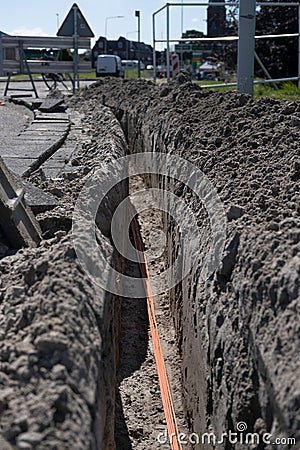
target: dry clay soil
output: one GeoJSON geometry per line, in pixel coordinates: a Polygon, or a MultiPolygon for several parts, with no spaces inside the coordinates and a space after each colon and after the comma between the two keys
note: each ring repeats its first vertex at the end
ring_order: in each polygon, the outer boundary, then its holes
{"type": "MultiPolygon", "coordinates": [[[[209,92],[192,83],[182,72],[170,85],[157,86],[147,81],[119,80],[101,80],[73,99],[72,105],[86,105],[87,110],[96,110],[99,101],[112,109],[123,125],[132,151],[141,151],[146,147],[147,151],[156,150],[182,157],[193,163],[206,174],[213,183],[226,210],[228,219],[226,252],[221,271],[211,286],[209,295],[195,282],[191,287],[193,294],[186,301],[193,303],[189,309],[186,304],[180,306],[181,296],[180,287],[172,301],[178,343],[183,357],[183,381],[190,422],[204,431],[213,423],[220,431],[232,421],[245,420],[251,428],[270,431],[299,438],[300,421],[299,410],[299,289],[300,260],[299,201],[300,159],[299,153],[300,131],[300,106],[298,102],[279,101],[273,98],[253,99],[249,96],[231,92],[225,93],[209,92]],[[207,363],[208,383],[213,391],[206,408],[206,424],[197,417],[197,368],[193,367],[193,357],[199,357],[195,346],[203,347],[204,367],[207,363]],[[186,367],[190,373],[196,373],[193,384],[184,375],[186,367]],[[253,345],[260,361],[251,362],[253,345]],[[188,337],[182,325],[184,321],[190,333],[188,337]],[[263,391],[258,390],[257,379],[263,391]],[[193,308],[196,313],[192,320],[193,308]]],[[[177,192],[192,203],[184,189],[180,185],[177,192]]],[[[194,211],[196,217],[199,205],[195,202],[194,211]]]]}
{"type": "MultiPolygon", "coordinates": [[[[90,414],[94,385],[80,384],[80,379],[89,381],[90,375],[84,353],[80,356],[78,350],[89,347],[96,354],[101,346],[97,339],[97,324],[93,317],[93,298],[98,294],[78,267],[69,234],[73,205],[89,171],[101,164],[109,152],[109,144],[101,147],[102,154],[98,151],[99,139],[105,139],[98,127],[109,132],[111,119],[100,103],[109,103],[118,110],[150,111],[152,118],[151,128],[158,128],[163,120],[173,132],[172,144],[179,155],[195,164],[213,180],[226,209],[236,205],[240,212],[237,225],[243,248],[238,264],[253,275],[253,292],[259,291],[264,279],[268,279],[269,299],[265,306],[258,305],[254,295],[249,297],[254,311],[253,326],[260,330],[259,337],[264,347],[266,358],[272,354],[276,359],[277,398],[285,412],[289,428],[294,433],[300,429],[299,406],[299,290],[300,259],[299,254],[299,179],[300,105],[271,99],[253,100],[249,97],[232,93],[204,92],[184,78],[168,86],[158,87],[146,82],[112,80],[100,82],[81,92],[69,102],[70,108],[75,108],[84,115],[84,130],[81,150],[72,164],[79,169],[71,177],[47,182],[39,173],[32,176],[32,181],[58,198],[60,207],[39,216],[46,238],[38,250],[23,250],[0,261],[1,333],[1,355],[0,380],[4,395],[0,400],[3,448],[55,448],[63,442],[66,448],[88,448],[90,423],[80,419],[90,414]],[[65,359],[46,359],[47,346],[52,345],[45,337],[51,329],[58,353],[70,345],[70,355],[65,359]],[[78,324],[68,321],[69,311],[79,309],[78,324]],[[80,401],[68,386],[78,384],[75,390],[85,401],[80,401]],[[32,432],[31,440],[25,439],[24,434],[32,432]],[[46,230],[50,223],[54,229],[46,230]],[[88,323],[81,318],[89,317],[88,323]],[[56,412],[53,420],[53,407],[56,412]]],[[[143,436],[132,431],[132,448],[144,448],[143,436]]],[[[144,419],[142,415],[136,423],[138,431],[144,419]]],[[[152,366],[149,375],[156,378],[152,366]]],[[[149,440],[145,448],[150,448],[149,440]]]]}

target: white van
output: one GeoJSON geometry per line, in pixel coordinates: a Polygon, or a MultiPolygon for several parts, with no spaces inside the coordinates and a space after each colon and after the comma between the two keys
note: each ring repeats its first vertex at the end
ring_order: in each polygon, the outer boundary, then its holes
{"type": "Polygon", "coordinates": [[[122,67],[121,63],[121,59],[119,56],[115,55],[99,55],[97,59],[96,76],[98,77],[105,76],[109,76],[124,77],[124,70],[122,67]]]}

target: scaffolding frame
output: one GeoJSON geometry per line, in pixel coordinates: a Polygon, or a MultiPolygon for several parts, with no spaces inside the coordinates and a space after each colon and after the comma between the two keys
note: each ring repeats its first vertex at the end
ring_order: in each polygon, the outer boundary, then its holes
{"type": "MultiPolygon", "coordinates": [[[[171,73],[170,66],[170,42],[203,41],[239,41],[238,72],[238,83],[221,84],[217,87],[233,86],[238,85],[239,91],[252,94],[253,92],[253,84],[259,84],[254,81],[254,75],[251,68],[252,62],[249,57],[241,52],[240,47],[245,47],[245,43],[250,43],[251,51],[251,55],[253,52],[253,67],[254,65],[254,47],[250,40],[255,39],[263,39],[289,37],[298,37],[298,77],[280,79],[286,81],[298,81],[298,89],[300,89],[300,2],[286,2],[282,3],[274,2],[258,2],[252,0],[252,6],[256,7],[263,6],[269,7],[274,6],[287,7],[289,6],[298,8],[298,33],[294,33],[277,35],[265,35],[255,36],[248,27],[248,30],[243,24],[239,25],[239,36],[218,37],[208,38],[188,38],[170,39],[170,12],[172,7],[208,7],[210,3],[176,3],[167,3],[152,14],[153,46],[153,62],[154,72],[153,77],[155,82],[157,77],[156,48],[156,43],[166,43],[167,80],[169,81],[171,73]],[[166,10],[166,39],[156,39],[156,16],[166,10]]],[[[214,2],[212,6],[238,6],[241,13],[241,2],[214,2]]],[[[279,79],[270,79],[268,80],[259,80],[260,83],[268,82],[269,83],[276,83],[279,79]]],[[[248,1],[243,6],[249,7],[248,1]]],[[[210,85],[206,87],[216,87],[216,85],[210,85]]],[[[253,19],[255,25],[255,14],[253,19]]],[[[252,29],[256,27],[252,25],[252,29]]]]}

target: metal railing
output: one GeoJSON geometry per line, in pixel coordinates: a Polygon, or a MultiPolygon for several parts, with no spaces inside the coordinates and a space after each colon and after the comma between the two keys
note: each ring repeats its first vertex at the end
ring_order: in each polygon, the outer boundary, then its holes
{"type": "MultiPolygon", "coordinates": [[[[27,60],[24,50],[30,48],[50,48],[60,50],[75,48],[75,39],[72,37],[65,37],[13,36],[2,34],[0,31],[0,76],[8,75],[5,91],[5,96],[8,90],[10,90],[9,85],[12,74],[24,74],[28,75],[32,86],[30,89],[13,89],[16,90],[27,90],[35,92],[36,97],[38,97],[32,76],[33,73],[48,74],[70,74],[74,71],[74,76],[72,81],[73,87],[73,91],[75,91],[75,86],[77,73],[89,72],[91,66],[90,62],[69,61],[51,60],[27,60]],[[74,68],[76,62],[76,72],[74,68]]],[[[76,41],[77,48],[90,49],[91,38],[82,37],[78,37],[76,41]]]]}
{"type": "MultiPolygon", "coordinates": [[[[294,7],[298,8],[298,24],[299,26],[298,33],[290,33],[270,35],[259,35],[257,36],[251,35],[251,30],[245,28],[245,25],[239,25],[239,36],[216,37],[196,38],[188,38],[170,39],[170,11],[172,7],[193,7],[202,6],[209,7],[210,3],[167,3],[162,7],[153,13],[152,17],[153,37],[153,51],[154,81],[157,77],[156,48],[156,43],[166,43],[167,75],[168,82],[170,79],[170,43],[175,42],[184,42],[193,41],[197,42],[218,41],[239,41],[238,74],[238,83],[231,83],[216,85],[209,85],[204,87],[221,87],[238,85],[241,92],[253,93],[253,84],[264,83],[276,83],[280,80],[289,81],[298,81],[298,87],[300,90],[300,2],[286,2],[282,3],[274,2],[258,2],[246,0],[239,2],[214,2],[212,6],[226,6],[224,7],[236,6],[240,8],[244,5],[244,7],[249,8],[249,4],[256,6],[267,6],[294,7]],[[298,37],[298,77],[285,78],[279,79],[260,80],[254,82],[254,46],[252,39],[269,39],[286,38],[289,37],[298,37]],[[166,39],[156,39],[156,16],[164,10],[166,11],[166,39]],[[253,52],[253,69],[251,68],[252,62],[249,56],[249,52],[240,51],[240,47],[251,49],[251,55],[253,52]]],[[[255,27],[255,14],[253,19],[255,27]]]]}

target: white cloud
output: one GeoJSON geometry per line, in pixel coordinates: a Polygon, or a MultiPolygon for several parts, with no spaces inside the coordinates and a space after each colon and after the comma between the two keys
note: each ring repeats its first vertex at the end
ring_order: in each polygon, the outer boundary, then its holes
{"type": "Polygon", "coordinates": [[[49,36],[49,34],[43,31],[41,28],[37,27],[30,29],[25,27],[21,27],[11,31],[7,31],[7,34],[14,36],[49,36]]]}
{"type": "Polygon", "coordinates": [[[196,17],[192,19],[192,23],[197,23],[199,21],[198,18],[196,18],[196,17]]]}

